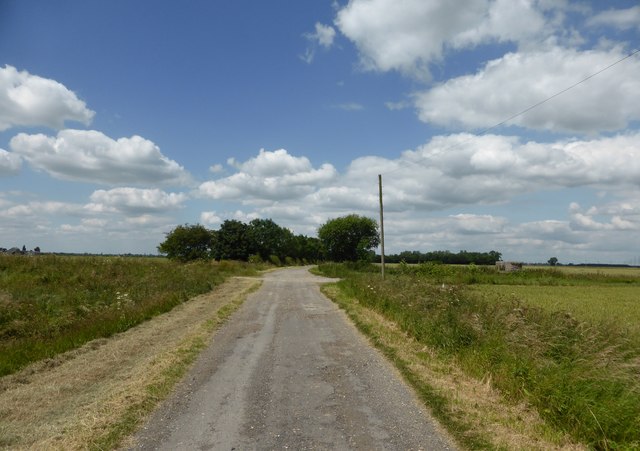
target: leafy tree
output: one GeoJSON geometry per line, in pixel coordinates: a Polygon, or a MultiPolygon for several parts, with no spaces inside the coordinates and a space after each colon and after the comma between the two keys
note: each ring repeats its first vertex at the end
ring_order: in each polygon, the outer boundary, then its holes
{"type": "Polygon", "coordinates": [[[253,245],[249,231],[249,226],[237,220],[225,220],[217,231],[215,244],[213,250],[214,257],[218,260],[238,260],[247,261],[252,251],[253,245]]]}
{"type": "Polygon", "coordinates": [[[377,223],[373,219],[354,214],[329,220],[318,229],[318,236],[326,251],[328,258],[334,261],[351,261],[366,260],[371,257],[371,250],[376,247],[380,242],[377,223]]]}
{"type": "Polygon", "coordinates": [[[293,249],[290,256],[302,261],[311,262],[317,262],[324,259],[324,255],[322,242],[318,238],[301,235],[296,235],[294,238],[292,243],[293,249]]]}
{"type": "Polygon", "coordinates": [[[556,266],[558,262],[558,259],[555,257],[553,257],[548,260],[548,264],[551,266],[556,266]]]}
{"type": "Polygon", "coordinates": [[[259,254],[263,261],[269,260],[272,255],[276,256],[283,261],[287,256],[291,256],[293,244],[292,242],[294,237],[291,231],[278,225],[271,219],[254,219],[249,224],[248,233],[252,248],[251,253],[259,254]]]}
{"type": "Polygon", "coordinates": [[[166,254],[168,258],[185,262],[200,259],[210,259],[212,256],[211,252],[215,241],[215,233],[198,224],[194,225],[185,224],[178,226],[170,232],[166,234],[166,239],[157,248],[161,254],[166,254]]]}

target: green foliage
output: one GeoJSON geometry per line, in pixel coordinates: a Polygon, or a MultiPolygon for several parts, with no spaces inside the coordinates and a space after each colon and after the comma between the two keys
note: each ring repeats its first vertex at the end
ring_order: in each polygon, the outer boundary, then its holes
{"type": "Polygon", "coordinates": [[[160,258],[132,258],[108,257],[8,256],[0,255],[0,375],[9,374],[32,362],[78,347],[93,339],[113,335],[166,311],[196,295],[209,291],[230,275],[252,275],[256,270],[246,265],[226,263],[222,264],[200,261],[184,264],[160,258]]]}
{"type": "Polygon", "coordinates": [[[157,247],[159,253],[167,255],[168,258],[184,262],[200,259],[206,260],[212,257],[211,253],[215,239],[214,233],[203,226],[198,224],[194,225],[185,224],[178,226],[166,235],[166,240],[157,247]]]}
{"type": "Polygon", "coordinates": [[[225,220],[220,227],[216,235],[216,240],[213,251],[214,257],[218,260],[234,260],[247,261],[249,256],[252,252],[252,245],[249,226],[237,220],[225,220]]]}
{"type": "Polygon", "coordinates": [[[287,229],[280,226],[270,219],[254,219],[249,224],[248,238],[253,251],[261,256],[264,261],[269,260],[271,255],[275,255],[282,259],[292,254],[293,248],[293,242],[294,236],[292,232],[287,229]]]}
{"type": "MultiPolygon", "coordinates": [[[[376,310],[395,322],[411,337],[447,356],[453,357],[469,374],[478,378],[491,380],[494,386],[515,402],[524,400],[536,407],[541,416],[551,425],[593,448],[627,449],[640,447],[640,338],[610,323],[594,323],[577,320],[568,312],[548,311],[513,300],[490,300],[467,288],[466,284],[447,282],[472,277],[477,281],[484,277],[510,282],[512,274],[491,274],[480,267],[459,268],[442,265],[422,265],[415,269],[406,264],[389,273],[385,282],[376,274],[321,264],[320,270],[328,275],[343,277],[339,285],[346,294],[357,298],[360,303],[376,310]]],[[[573,275],[551,270],[536,270],[515,276],[532,283],[548,284],[556,280],[581,286],[601,279],[592,275],[573,275]]]]}
{"type": "Polygon", "coordinates": [[[558,259],[556,257],[552,257],[548,260],[548,264],[551,266],[556,266],[558,263],[558,259]]]}
{"type": "Polygon", "coordinates": [[[350,261],[366,261],[372,259],[371,250],[378,246],[380,242],[377,223],[373,219],[353,214],[329,220],[319,228],[318,233],[319,238],[324,246],[329,259],[337,262],[350,261]]]}

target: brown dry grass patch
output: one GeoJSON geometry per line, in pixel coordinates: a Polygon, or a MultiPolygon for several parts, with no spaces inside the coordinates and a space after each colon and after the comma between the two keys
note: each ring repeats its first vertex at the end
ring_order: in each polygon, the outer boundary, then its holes
{"type": "Polygon", "coordinates": [[[167,313],[111,338],[95,340],[76,350],[33,364],[19,372],[0,379],[0,449],[79,449],[112,447],[138,423],[169,391],[210,338],[216,328],[244,299],[248,293],[259,286],[259,280],[234,277],[207,294],[198,296],[167,313]]]}

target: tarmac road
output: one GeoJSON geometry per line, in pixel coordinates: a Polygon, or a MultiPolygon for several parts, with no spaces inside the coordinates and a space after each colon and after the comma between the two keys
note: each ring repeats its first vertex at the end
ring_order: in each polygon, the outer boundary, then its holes
{"type": "Polygon", "coordinates": [[[395,369],[366,341],[338,308],[320,293],[318,283],[329,280],[311,275],[306,268],[288,268],[265,274],[262,288],[249,296],[241,308],[216,334],[210,347],[202,353],[193,370],[170,399],[156,412],[136,437],[137,445],[134,449],[193,450],[301,449],[360,449],[436,450],[456,448],[420,405],[413,392],[405,384],[395,369]]]}

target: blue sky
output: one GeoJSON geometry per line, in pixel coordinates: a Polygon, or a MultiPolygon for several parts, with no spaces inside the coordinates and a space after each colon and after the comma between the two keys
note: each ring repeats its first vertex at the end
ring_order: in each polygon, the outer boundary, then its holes
{"type": "Polygon", "coordinates": [[[640,5],[637,1],[459,0],[247,1],[110,1],[84,0],[36,1],[0,0],[0,247],[39,246],[43,251],[151,253],[176,224],[199,223],[216,229],[224,219],[270,218],[295,232],[313,236],[325,220],[353,212],[377,218],[377,174],[384,174],[386,250],[499,250],[506,259],[536,262],[555,256],[562,262],[640,263],[640,55],[634,55],[566,93],[490,131],[483,131],[632,53],[640,47],[640,5]]]}

